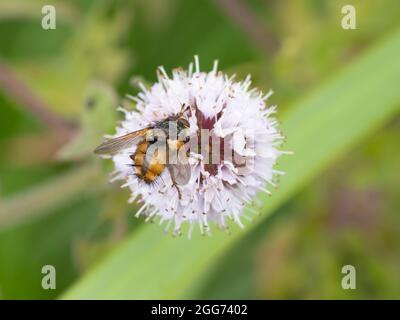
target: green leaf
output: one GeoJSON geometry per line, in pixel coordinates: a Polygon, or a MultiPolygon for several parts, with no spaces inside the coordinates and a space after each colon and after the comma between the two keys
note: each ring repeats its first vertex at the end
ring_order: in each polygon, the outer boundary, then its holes
{"type": "Polygon", "coordinates": [[[0,299],[51,299],[62,293],[80,274],[80,266],[77,262],[75,254],[80,239],[86,239],[91,236],[96,229],[102,205],[95,196],[86,195],[81,194],[65,203],[49,210],[46,215],[42,215],[23,223],[14,224],[0,230],[0,276],[0,299]],[[57,271],[56,290],[43,290],[41,283],[43,275],[41,271],[44,265],[54,265],[57,271]]]}
{"type": "Polygon", "coordinates": [[[113,89],[104,83],[100,82],[92,82],[88,87],[85,99],[85,105],[81,112],[80,123],[80,130],[78,134],[59,151],[58,158],[65,161],[72,160],[78,160],[87,158],[93,154],[94,146],[100,144],[105,134],[113,134],[115,130],[115,124],[117,120],[117,111],[115,107],[117,103],[117,97],[113,89]]]}
{"type": "MultiPolygon", "coordinates": [[[[260,196],[262,217],[264,220],[274,210],[348,149],[383,123],[397,111],[400,101],[399,79],[400,75],[400,31],[392,36],[360,58],[330,82],[324,85],[292,108],[283,116],[283,130],[289,139],[285,149],[294,151],[294,155],[286,156],[282,159],[280,168],[288,173],[282,179],[279,190],[273,193],[272,197],[260,196]]],[[[101,298],[157,299],[192,298],[197,296],[202,284],[219,257],[227,248],[231,247],[257,224],[261,219],[246,227],[244,231],[234,230],[231,236],[215,230],[212,237],[203,237],[196,235],[190,240],[165,236],[159,226],[148,226],[131,235],[124,244],[104,260],[71,289],[63,298],[77,299],[82,298],[101,298]]]]}
{"type": "Polygon", "coordinates": [[[19,192],[8,197],[0,198],[0,229],[19,222],[26,222],[36,216],[43,215],[55,209],[88,190],[92,190],[89,187],[97,182],[98,172],[98,168],[92,164],[86,164],[62,174],[55,178],[51,178],[36,186],[19,192]]]}

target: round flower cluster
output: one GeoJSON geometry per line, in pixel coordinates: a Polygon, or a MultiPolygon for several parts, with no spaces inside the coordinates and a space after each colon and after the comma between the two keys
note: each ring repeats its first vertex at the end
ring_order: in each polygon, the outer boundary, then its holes
{"type": "Polygon", "coordinates": [[[163,67],[159,68],[158,81],[149,88],[140,85],[142,90],[136,97],[129,97],[136,102],[136,110],[130,111],[120,108],[125,114],[125,118],[117,128],[116,137],[141,129],[180,113],[183,106],[188,106],[188,110],[182,114],[190,125],[186,133],[195,144],[198,148],[189,148],[187,153],[190,172],[190,176],[185,184],[175,187],[170,171],[164,170],[154,183],[146,183],[135,174],[135,167],[130,165],[137,146],[133,145],[111,157],[116,166],[115,179],[126,179],[124,186],[130,188],[132,195],[130,201],[138,200],[142,205],[136,216],[142,215],[166,224],[167,231],[172,227],[175,234],[179,234],[184,223],[189,224],[189,233],[196,224],[203,233],[209,233],[211,222],[222,228],[227,228],[227,220],[232,220],[241,226],[242,211],[245,204],[250,202],[258,191],[268,192],[266,184],[274,185],[273,181],[275,176],[282,173],[273,169],[277,159],[284,152],[279,150],[283,137],[277,127],[278,123],[273,116],[276,110],[276,106],[267,106],[266,102],[272,92],[265,94],[254,88],[250,89],[251,80],[249,76],[243,81],[237,81],[217,70],[217,61],[210,72],[200,72],[198,56],[195,57],[194,65],[190,64],[188,70],[175,69],[169,77],[163,67]],[[217,156],[206,157],[210,150],[216,150],[217,156]],[[205,132],[209,135],[207,139],[200,138],[205,132]]]}

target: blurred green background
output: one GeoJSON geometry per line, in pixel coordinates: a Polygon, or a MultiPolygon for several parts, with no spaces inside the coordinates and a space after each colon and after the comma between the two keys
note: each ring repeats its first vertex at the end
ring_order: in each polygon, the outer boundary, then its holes
{"type": "MultiPolygon", "coordinates": [[[[124,98],[126,93],[135,94],[137,78],[150,83],[155,80],[155,68],[162,64],[168,70],[177,66],[186,67],[195,54],[199,54],[202,68],[209,70],[214,59],[218,59],[222,70],[239,78],[251,73],[254,85],[266,91],[273,87],[275,93],[271,99],[279,108],[278,116],[289,113],[291,106],[347,67],[368,49],[400,28],[400,2],[396,0],[300,0],[256,0],[246,1],[202,0],[68,1],[2,0],[0,6],[0,299],[57,298],[118,247],[126,237],[143,227],[142,219],[134,219],[135,205],[127,205],[128,192],[107,181],[112,164],[97,160],[90,154],[104,133],[112,133],[118,117],[116,106],[129,104],[124,98]],[[341,29],[341,7],[352,3],[357,9],[357,30],[341,29]],[[57,272],[57,290],[42,290],[42,265],[55,265],[57,272]],[[56,6],[57,30],[43,30],[41,9],[44,4],[56,6]]],[[[384,125],[370,133],[323,171],[270,217],[259,224],[222,255],[196,297],[252,299],[309,298],[323,299],[400,298],[400,169],[400,117],[396,112],[384,125]],[[341,267],[347,263],[357,268],[357,290],[341,289],[341,267]]],[[[396,90],[400,90],[400,76],[396,90]]]]}

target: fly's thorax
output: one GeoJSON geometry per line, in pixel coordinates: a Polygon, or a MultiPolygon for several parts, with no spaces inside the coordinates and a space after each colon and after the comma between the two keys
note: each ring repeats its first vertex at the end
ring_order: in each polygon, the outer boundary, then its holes
{"type": "Polygon", "coordinates": [[[180,139],[184,138],[184,134],[187,128],[188,130],[189,126],[189,122],[186,119],[182,118],[171,117],[156,124],[154,128],[154,133],[159,139],[168,138],[174,140],[180,139]]]}

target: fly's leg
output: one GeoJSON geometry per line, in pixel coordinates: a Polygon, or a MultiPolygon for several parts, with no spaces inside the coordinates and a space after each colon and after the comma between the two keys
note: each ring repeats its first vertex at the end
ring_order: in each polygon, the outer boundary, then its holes
{"type": "Polygon", "coordinates": [[[181,191],[178,185],[172,177],[172,186],[175,187],[178,193],[179,200],[182,200],[182,196],[181,191]]]}

